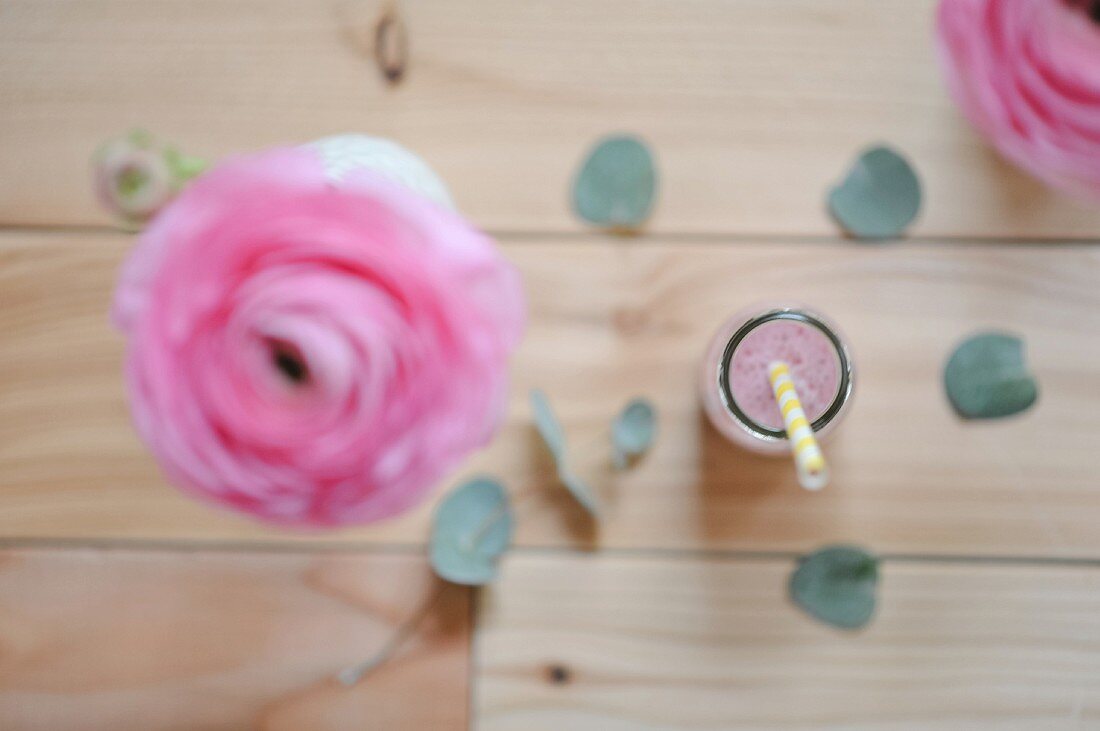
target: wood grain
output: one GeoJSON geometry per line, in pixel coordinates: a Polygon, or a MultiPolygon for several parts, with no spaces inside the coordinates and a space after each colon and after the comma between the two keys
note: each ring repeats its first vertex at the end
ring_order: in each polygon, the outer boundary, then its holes
{"type": "Polygon", "coordinates": [[[332,678],[336,672],[374,652],[431,595],[433,580],[421,556],[348,554],[319,555],[175,552],[6,550],[0,556],[0,726],[7,731],[237,730],[248,728],[269,730],[386,728],[446,730],[467,728],[469,596],[465,590],[446,588],[420,628],[398,654],[358,685],[347,689],[332,678]]]}
{"type": "Polygon", "coordinates": [[[1100,434],[1100,209],[1054,195],[998,159],[965,124],[944,93],[931,40],[935,0],[556,0],[6,0],[0,9],[0,729],[13,731],[456,729],[503,730],[1064,731],[1100,728],[1100,497],[1093,460],[1100,434]],[[518,534],[501,581],[476,601],[469,591],[448,587],[396,658],[350,690],[332,674],[378,649],[436,587],[422,555],[434,501],[383,525],[331,533],[279,532],[186,498],[168,486],[129,425],[120,374],[123,342],[105,320],[114,274],[131,237],[107,231],[89,190],[88,157],[103,140],[139,126],[208,159],[350,131],[394,137],[423,155],[449,182],[463,211],[501,236],[506,253],[524,271],[531,308],[529,333],[516,359],[507,420],[496,442],[458,472],[499,474],[516,497],[518,534]],[[828,451],[835,482],[817,496],[798,489],[788,462],[752,457],[728,445],[699,418],[695,370],[709,335],[729,313],[757,300],[809,302],[839,321],[853,344],[859,371],[855,409],[828,451]],[[616,130],[642,134],[655,148],[662,183],[650,237],[615,240],[581,232],[567,205],[571,178],[589,144],[616,130]],[[822,202],[859,148],[884,140],[909,154],[927,194],[913,242],[873,248],[839,240],[822,202]],[[965,425],[951,415],[941,391],[941,365],[953,345],[976,328],[1005,328],[1024,335],[1041,390],[1039,405],[1018,419],[965,425]],[[887,554],[878,618],[862,633],[839,633],[811,622],[784,599],[790,560],[737,551],[802,551],[830,541],[855,541],[887,554]],[[594,484],[606,507],[597,527],[562,490],[531,427],[527,392],[547,390],[567,429],[577,471],[594,484]],[[658,404],[661,433],[655,450],[626,474],[610,470],[607,428],[617,409],[638,394],[658,404]]]}
{"type": "Polygon", "coordinates": [[[184,0],[7,0],[0,13],[0,224],[101,223],[86,174],[88,157],[102,141],[139,125],[208,158],[350,131],[393,136],[423,154],[451,184],[463,209],[484,226],[499,230],[558,231],[577,228],[566,201],[571,177],[586,148],[602,134],[627,129],[651,140],[660,163],[661,196],[653,227],[665,232],[833,233],[823,207],[824,195],[861,147],[884,140],[909,153],[926,183],[927,205],[916,230],[929,236],[1100,237],[1100,212],[1052,194],[998,160],[964,124],[942,90],[932,42],[933,0],[684,0],[680,2],[556,0],[403,0],[396,6],[408,32],[409,60],[400,84],[389,85],[376,63],[375,29],[389,3],[378,0],[238,0],[211,2],[184,0]]]}
{"type": "Polygon", "coordinates": [[[665,731],[684,729],[807,731],[930,731],[1075,731],[1100,725],[1100,568],[884,563],[878,615],[866,630],[848,634],[814,623],[785,601],[785,589],[790,563],[782,561],[695,561],[554,556],[512,556],[502,579],[483,602],[475,654],[478,664],[475,708],[478,731],[634,730],[665,731]]]}
{"type": "MultiPolygon", "coordinates": [[[[513,395],[506,425],[494,445],[459,471],[497,473],[519,496],[519,544],[689,548],[803,549],[827,540],[858,540],[885,551],[1100,557],[1100,500],[1092,457],[1100,435],[1100,395],[1092,386],[1100,375],[1100,256],[1095,246],[1027,247],[747,243],[736,247],[650,239],[635,241],[550,239],[506,241],[505,252],[525,273],[531,313],[530,329],[515,362],[513,395]],[[786,460],[755,458],[728,445],[700,420],[695,391],[696,366],[710,334],[727,314],[758,299],[808,300],[841,324],[853,345],[859,370],[855,407],[828,449],[835,482],[820,495],[801,491],[786,460]],[[1024,416],[995,423],[961,423],[952,416],[941,392],[941,364],[957,340],[985,326],[1006,328],[1024,335],[1042,391],[1038,405],[1024,416]],[[536,386],[546,389],[566,425],[579,472],[591,480],[607,503],[606,521],[596,530],[562,491],[530,426],[527,391],[536,386]],[[638,393],[652,397],[660,410],[661,434],[655,450],[629,473],[610,473],[606,430],[617,409],[638,393]]],[[[7,233],[0,243],[0,536],[63,538],[197,540],[339,540],[422,543],[427,534],[431,505],[381,526],[326,534],[279,533],[190,500],[167,487],[129,426],[120,379],[121,338],[109,329],[105,315],[115,268],[130,240],[122,235],[7,233]]]]}

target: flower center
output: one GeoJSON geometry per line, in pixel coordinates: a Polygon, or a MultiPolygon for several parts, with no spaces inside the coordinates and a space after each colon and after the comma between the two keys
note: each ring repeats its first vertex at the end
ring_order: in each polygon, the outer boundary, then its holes
{"type": "Polygon", "coordinates": [[[272,348],[272,362],[279,372],[293,385],[301,385],[309,382],[309,370],[303,358],[296,348],[284,343],[275,343],[272,348]]]}
{"type": "Polygon", "coordinates": [[[141,191],[149,182],[149,176],[146,171],[137,166],[127,166],[118,173],[116,180],[117,189],[120,195],[124,198],[132,197],[141,191]]]}
{"type": "Polygon", "coordinates": [[[1100,24],[1100,0],[1065,0],[1071,7],[1082,8],[1090,20],[1096,24],[1100,24]]]}

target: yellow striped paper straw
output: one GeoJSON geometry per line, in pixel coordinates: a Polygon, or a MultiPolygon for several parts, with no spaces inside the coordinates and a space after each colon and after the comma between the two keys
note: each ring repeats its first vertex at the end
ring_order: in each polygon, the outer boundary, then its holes
{"type": "Polygon", "coordinates": [[[800,484],[808,490],[819,490],[828,483],[828,471],[824,456],[801,404],[791,378],[788,365],[781,361],[773,361],[768,366],[768,378],[783,417],[785,427],[795,461],[800,484]]]}

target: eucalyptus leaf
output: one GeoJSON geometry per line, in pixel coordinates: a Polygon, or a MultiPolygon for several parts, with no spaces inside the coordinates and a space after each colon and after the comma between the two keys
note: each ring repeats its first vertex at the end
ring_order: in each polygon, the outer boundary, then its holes
{"type": "Polygon", "coordinates": [[[584,509],[598,519],[600,511],[600,504],[593,489],[572,471],[568,464],[568,456],[564,431],[544,392],[538,389],[530,391],[530,398],[536,429],[553,457],[558,477],[562,484],[584,509]]]}
{"type": "Polygon", "coordinates": [[[613,462],[618,469],[625,469],[631,460],[640,456],[648,450],[655,439],[657,428],[655,407],[645,398],[635,398],[618,415],[612,426],[613,462]]]}
{"type": "Polygon", "coordinates": [[[165,148],[164,153],[165,160],[177,183],[182,184],[200,175],[209,168],[209,163],[201,158],[184,154],[174,148],[165,148]]]}
{"type": "Polygon", "coordinates": [[[859,629],[869,622],[875,610],[879,559],[860,547],[847,545],[826,546],[800,560],[789,582],[790,596],[795,603],[816,619],[841,629],[859,629]]]}
{"type": "Polygon", "coordinates": [[[439,505],[435,513],[430,540],[430,562],[437,575],[452,583],[475,586],[483,585],[490,582],[496,577],[498,560],[510,545],[514,527],[514,521],[507,493],[499,482],[490,478],[480,477],[465,482],[450,492],[439,505]]]}
{"type": "Polygon", "coordinates": [[[972,336],[958,346],[949,358],[944,370],[944,384],[950,403],[960,416],[971,419],[986,419],[1006,417],[1024,411],[1036,402],[1038,395],[1038,385],[1026,367],[1023,340],[1010,334],[998,332],[986,332],[972,336]]]}
{"type": "Polygon", "coordinates": [[[567,465],[559,464],[558,469],[559,478],[568,491],[587,512],[595,518],[599,518],[601,506],[594,491],[588,484],[574,473],[567,465]]]}
{"type": "Polygon", "coordinates": [[[564,431],[544,392],[538,389],[533,389],[530,393],[530,401],[534,416],[534,420],[536,428],[555,460],[560,461],[564,460],[566,447],[564,431]]]}
{"type": "Polygon", "coordinates": [[[652,154],[644,142],[633,136],[624,135],[604,138],[590,151],[575,180],[573,190],[573,203],[576,214],[582,219],[594,225],[613,229],[632,230],[639,228],[648,218],[654,205],[657,183],[657,175],[652,154]]]}
{"type": "Polygon", "coordinates": [[[854,237],[868,239],[886,239],[896,237],[903,233],[917,215],[921,207],[922,193],[920,181],[910,163],[898,152],[887,147],[878,146],[868,149],[860,155],[844,180],[828,193],[828,207],[835,220],[854,237]]]}

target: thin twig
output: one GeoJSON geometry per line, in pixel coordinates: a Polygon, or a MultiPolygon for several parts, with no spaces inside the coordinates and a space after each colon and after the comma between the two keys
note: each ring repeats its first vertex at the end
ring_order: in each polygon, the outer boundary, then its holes
{"type": "Polygon", "coordinates": [[[357,683],[365,676],[386,662],[409,638],[423,621],[435,604],[443,590],[444,582],[434,577],[434,585],[432,591],[416,611],[397,629],[380,649],[365,661],[356,665],[346,668],[338,673],[336,677],[343,684],[350,687],[357,683]]]}

